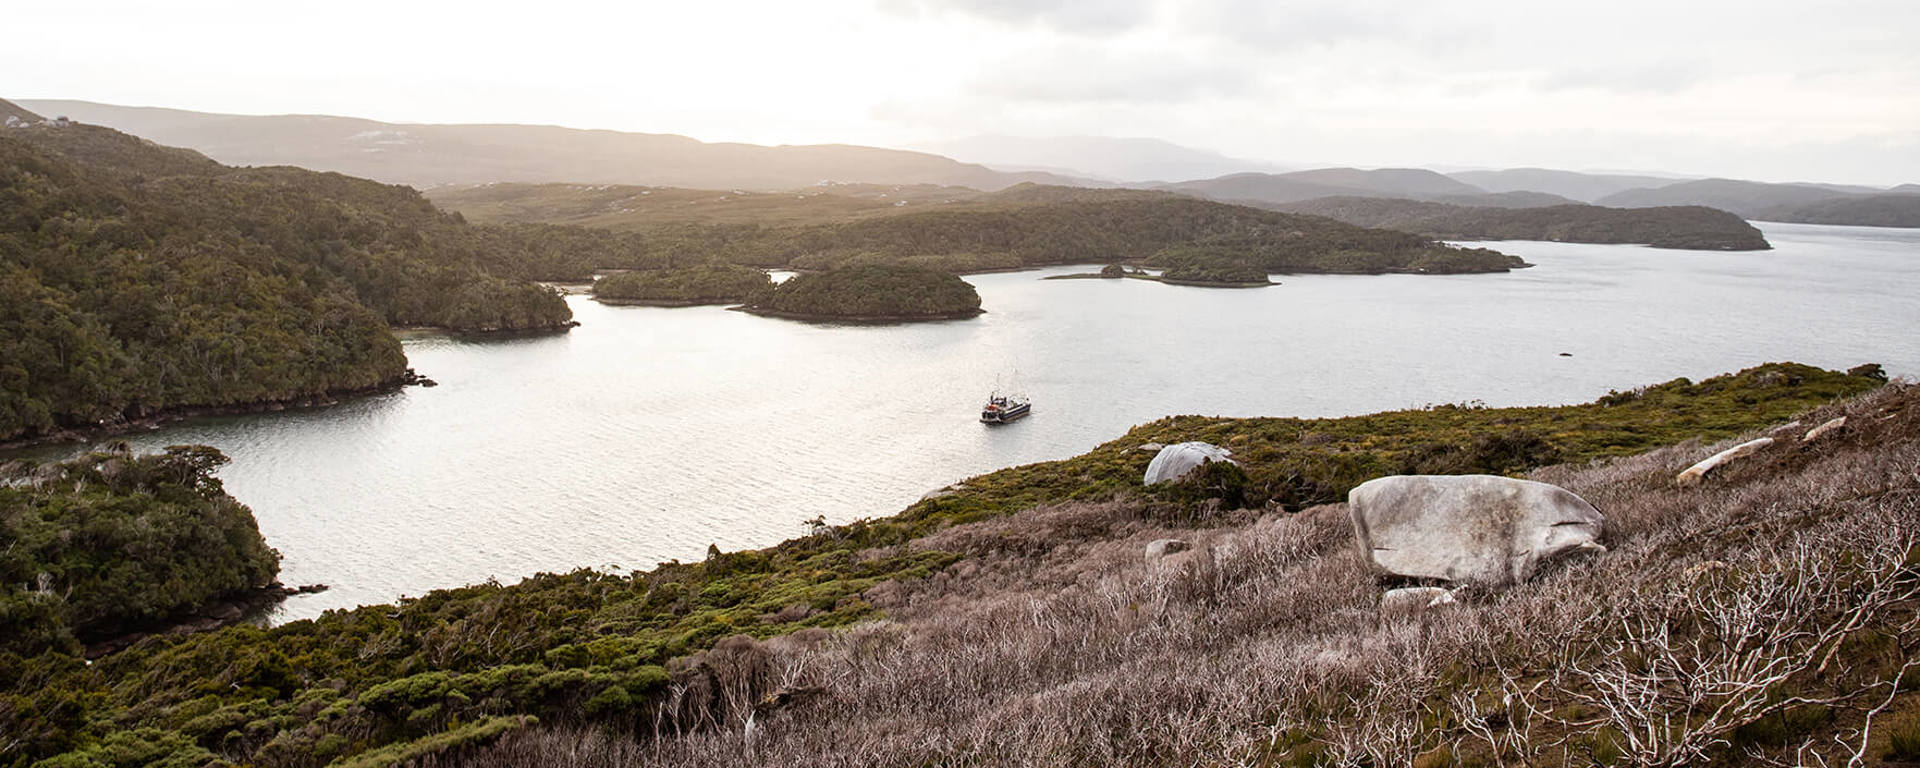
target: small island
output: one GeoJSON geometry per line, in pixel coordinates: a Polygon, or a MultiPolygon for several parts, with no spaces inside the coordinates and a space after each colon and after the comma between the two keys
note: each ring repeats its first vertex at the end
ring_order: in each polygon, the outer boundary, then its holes
{"type": "Polygon", "coordinates": [[[1079,273],[1045,277],[1049,280],[1086,279],[1115,279],[1130,278],[1193,287],[1228,288],[1249,288],[1270,286],[1280,284],[1269,279],[1266,271],[1251,263],[1231,260],[1193,260],[1170,267],[1161,274],[1157,275],[1138,269],[1129,270],[1119,264],[1109,264],[1096,273],[1079,273]]]}
{"type": "Polygon", "coordinates": [[[620,273],[601,278],[592,285],[594,299],[605,304],[663,306],[687,306],[742,303],[773,285],[766,272],[749,267],[729,264],[710,263],[684,267],[620,273]]]}
{"type": "Polygon", "coordinates": [[[766,289],[736,309],[761,315],[793,319],[868,322],[902,322],[972,318],[982,313],[980,297],[971,284],[949,272],[919,267],[895,265],[865,265],[818,273],[805,273],[766,289]]]}

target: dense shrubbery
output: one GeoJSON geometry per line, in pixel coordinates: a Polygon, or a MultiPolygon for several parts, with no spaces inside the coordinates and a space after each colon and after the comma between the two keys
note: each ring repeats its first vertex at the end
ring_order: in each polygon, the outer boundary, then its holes
{"type": "Polygon", "coordinates": [[[753,297],[748,306],[756,312],[803,317],[869,319],[967,318],[980,313],[980,297],[971,284],[951,273],[921,267],[868,265],[796,276],[753,297]]]}
{"type": "Polygon", "coordinates": [[[31,656],[47,650],[73,652],[76,639],[93,639],[146,626],[224,597],[269,585],[278,571],[278,555],[264,543],[251,512],[225,492],[212,472],[228,460],[213,448],[177,445],[158,455],[135,456],[122,452],[92,453],[65,463],[37,466],[21,460],[0,468],[0,584],[0,652],[31,656]]]}
{"type": "Polygon", "coordinates": [[[572,316],[561,297],[543,286],[493,276],[531,269],[517,257],[523,244],[552,234],[540,228],[481,230],[439,212],[411,189],[290,168],[228,169],[187,151],[159,147],[104,128],[78,125],[17,129],[0,136],[0,440],[184,407],[245,405],[297,399],[395,382],[406,362],[386,323],[485,331],[562,327],[572,316]]]}
{"type": "Polygon", "coordinates": [[[1283,210],[1326,217],[1361,226],[1393,229],[1453,240],[1534,240],[1613,244],[1644,244],[1662,248],[1710,250],[1763,250],[1771,248],[1760,231],[1733,213],[1702,206],[1677,206],[1646,208],[1612,208],[1590,205],[1563,205],[1527,208],[1474,207],[1411,200],[1351,197],[1330,197],[1276,206],[1283,210]]]}
{"type": "Polygon", "coordinates": [[[1211,284],[1241,284],[1270,282],[1265,270],[1256,265],[1232,259],[1219,259],[1191,256],[1179,260],[1164,271],[1160,278],[1169,282],[1211,284]]]}
{"type": "Polygon", "coordinates": [[[688,304],[738,303],[772,286],[766,272],[748,267],[724,264],[704,264],[686,267],[614,274],[596,281],[593,287],[594,297],[607,300],[688,304]]]}

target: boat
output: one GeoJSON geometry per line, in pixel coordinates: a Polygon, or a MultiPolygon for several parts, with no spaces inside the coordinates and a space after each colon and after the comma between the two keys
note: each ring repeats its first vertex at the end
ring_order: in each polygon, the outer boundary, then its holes
{"type": "Polygon", "coordinates": [[[1031,413],[1031,404],[1023,398],[1001,395],[996,392],[990,396],[980,415],[980,422],[991,424],[1003,424],[1020,419],[1031,413]]]}

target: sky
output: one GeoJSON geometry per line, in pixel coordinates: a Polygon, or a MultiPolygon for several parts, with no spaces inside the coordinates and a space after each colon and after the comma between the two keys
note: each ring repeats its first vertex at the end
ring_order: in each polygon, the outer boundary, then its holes
{"type": "Polygon", "coordinates": [[[313,3],[208,0],[48,2],[2,0],[9,30],[0,64],[0,97],[57,98],[247,114],[335,114],[398,122],[505,122],[682,134],[709,141],[905,145],[974,135],[1152,137],[1250,159],[1295,164],[1456,168],[1535,166],[1884,185],[1920,181],[1920,3],[1912,0],[1547,2],[1318,0],[809,0],[805,2],[440,2],[337,0],[313,3]]]}

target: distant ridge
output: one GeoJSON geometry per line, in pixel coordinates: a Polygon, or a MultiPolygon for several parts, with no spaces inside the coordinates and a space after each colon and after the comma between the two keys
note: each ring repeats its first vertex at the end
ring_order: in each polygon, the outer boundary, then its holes
{"type": "Polygon", "coordinates": [[[1209,179],[1154,185],[1154,188],[1219,200],[1258,203],[1286,203],[1333,196],[1386,197],[1425,200],[1447,199],[1454,201],[1486,196],[1487,191],[1436,172],[1422,169],[1387,169],[1325,168],[1284,174],[1240,173],[1209,179]]]}
{"type": "Polygon", "coordinates": [[[1539,168],[1512,168],[1514,169],[1462,171],[1448,174],[1452,178],[1492,192],[1530,191],[1549,193],[1576,201],[1593,202],[1603,197],[1633,189],[1656,188],[1682,182],[1686,179],[1641,175],[1587,173],[1539,168]]]}
{"type": "Polygon", "coordinates": [[[846,145],[767,146],[732,143],[706,143],[684,136],[527,125],[443,125],[397,124],[356,118],[318,115],[247,116],[60,100],[30,100],[32,109],[66,115],[77,121],[107,126],[164,144],[195,149],[223,163],[238,165],[291,165],[422,187],[494,182],[643,184],[718,189],[790,189],[824,181],[966,186],[991,191],[1024,182],[1078,184],[1084,181],[1047,173],[1007,173],[926,153],[846,145]]]}
{"type": "Polygon", "coordinates": [[[4,123],[9,116],[22,121],[31,121],[36,122],[45,118],[12,102],[0,98],[0,123],[4,123]]]}
{"type": "Polygon", "coordinates": [[[1178,145],[1160,139],[1077,136],[1036,138],[982,135],[944,141],[915,144],[910,148],[933,152],[965,162],[979,163],[1001,169],[1034,170],[1056,170],[1071,175],[1084,175],[1117,182],[1150,182],[1208,178],[1240,172],[1284,173],[1300,168],[1231,157],[1215,152],[1178,145]]]}

